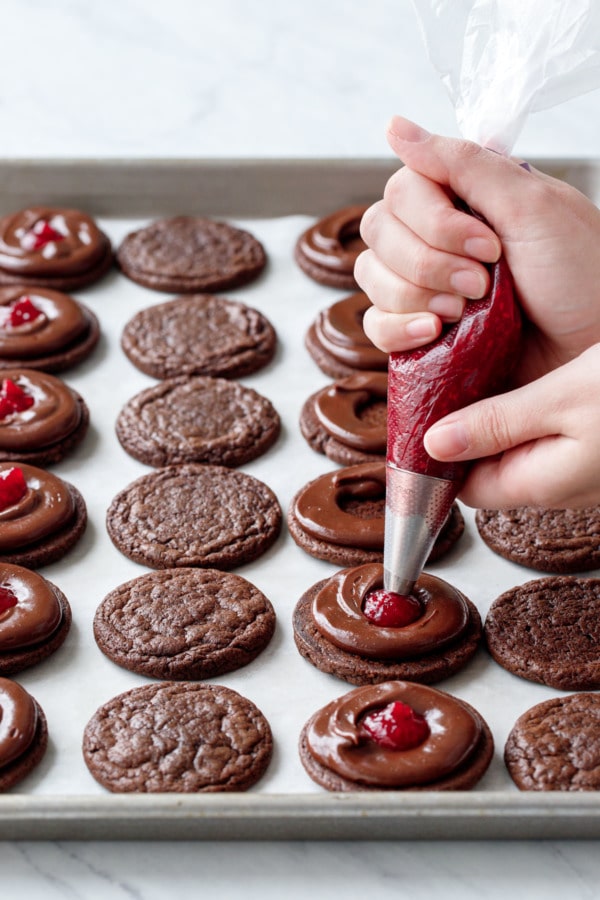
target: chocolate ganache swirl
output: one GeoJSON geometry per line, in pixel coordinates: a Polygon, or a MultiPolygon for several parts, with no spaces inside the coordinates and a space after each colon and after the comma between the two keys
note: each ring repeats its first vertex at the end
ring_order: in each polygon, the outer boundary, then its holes
{"type": "Polygon", "coordinates": [[[74,499],[67,484],[58,477],[42,469],[24,464],[0,463],[0,473],[17,467],[22,471],[27,487],[26,493],[20,500],[0,510],[0,552],[21,549],[54,533],[69,523],[76,511],[74,499]]]}
{"type": "Polygon", "coordinates": [[[354,266],[357,256],[367,247],[360,236],[360,222],[367,207],[363,205],[354,205],[339,210],[323,218],[303,233],[298,241],[298,250],[308,259],[315,264],[344,274],[353,275],[354,266]]]}
{"type": "Polygon", "coordinates": [[[361,292],[357,292],[322,311],[317,317],[314,324],[315,335],[322,347],[335,358],[352,368],[362,370],[387,371],[388,355],[373,345],[364,332],[362,324],[364,314],[371,304],[367,296],[361,292]]]}
{"type": "Polygon", "coordinates": [[[34,701],[27,691],[18,684],[5,678],[0,678],[0,768],[7,765],[22,756],[29,748],[34,740],[37,724],[37,709],[34,701]]]}
{"type": "Polygon", "coordinates": [[[385,405],[387,396],[387,372],[361,372],[338,381],[321,391],[315,396],[314,409],[321,426],[333,437],[348,446],[364,452],[385,454],[386,450],[387,433],[385,415],[376,417],[361,414],[385,405]]]}
{"type": "Polygon", "coordinates": [[[356,688],[318,711],[307,723],[306,735],[309,752],[324,766],[351,781],[387,788],[403,788],[431,784],[451,774],[467,761],[477,747],[482,729],[481,723],[469,709],[456,698],[435,689],[414,683],[394,681],[356,688]],[[361,728],[361,721],[367,715],[395,701],[400,701],[425,717],[430,731],[429,736],[414,749],[396,750],[384,747],[367,737],[361,728]]]}
{"type": "Polygon", "coordinates": [[[370,622],[361,610],[368,594],[383,587],[383,566],[377,562],[343,570],[330,578],[314,597],[312,605],[312,615],[318,631],[328,640],[340,648],[367,658],[400,660],[416,658],[441,650],[461,637],[469,627],[469,610],[464,596],[445,581],[423,573],[417,581],[413,595],[419,601],[421,608],[421,616],[410,624],[399,627],[384,627],[370,622]]]}
{"type": "Polygon", "coordinates": [[[77,274],[93,268],[107,253],[107,239],[99,229],[91,217],[77,210],[36,207],[19,211],[0,219],[0,268],[13,275],[21,275],[27,278],[34,276],[56,276],[77,274]],[[36,231],[40,225],[49,227],[51,235],[46,241],[41,233],[36,241],[36,231]]]}
{"type": "Polygon", "coordinates": [[[0,563],[0,587],[14,596],[17,602],[0,613],[0,659],[3,652],[34,646],[54,634],[62,621],[62,611],[60,602],[53,585],[40,575],[20,566],[0,563]]]}
{"type": "Polygon", "coordinates": [[[34,370],[22,369],[7,369],[0,372],[2,380],[8,379],[18,386],[23,392],[34,400],[33,405],[21,411],[14,411],[0,419],[0,451],[21,451],[45,447],[54,443],[74,431],[81,421],[81,407],[73,391],[63,382],[54,376],[34,370]]]}
{"type": "Polygon", "coordinates": [[[56,352],[70,345],[89,329],[90,321],[82,306],[70,296],[60,292],[37,287],[27,293],[22,287],[0,287],[0,358],[20,360],[33,359],[46,354],[56,352]],[[15,325],[10,324],[10,311],[18,302],[26,299],[30,301],[38,314],[33,318],[15,325]]]}

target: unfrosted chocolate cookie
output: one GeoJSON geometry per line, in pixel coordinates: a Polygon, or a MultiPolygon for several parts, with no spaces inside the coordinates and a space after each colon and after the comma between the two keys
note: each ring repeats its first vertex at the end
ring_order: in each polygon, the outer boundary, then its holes
{"type": "Polygon", "coordinates": [[[42,661],[54,653],[63,643],[70,629],[72,618],[71,609],[66,597],[58,587],[40,575],[25,568],[0,562],[0,676],[13,675],[42,661]]]}
{"type": "Polygon", "coordinates": [[[354,266],[356,259],[361,252],[366,249],[366,245],[360,236],[360,223],[367,205],[353,205],[341,209],[321,219],[302,233],[295,246],[294,256],[300,268],[310,277],[319,283],[343,289],[351,289],[355,287],[354,266]]]}
{"type": "Polygon", "coordinates": [[[395,679],[432,683],[442,680],[463,668],[471,659],[479,646],[482,628],[479,614],[473,603],[454,587],[434,576],[422,574],[416,583],[412,598],[411,620],[401,627],[380,626],[366,617],[363,609],[365,601],[371,593],[383,589],[383,568],[381,564],[370,564],[340,571],[330,578],[317,583],[305,592],[296,606],[293,617],[294,638],[299,653],[318,669],[354,684],[372,684],[395,679]]]}
{"type": "Polygon", "coordinates": [[[71,452],[85,437],[89,424],[89,410],[81,395],[55,376],[41,371],[19,368],[3,370],[0,374],[0,461],[19,463],[24,462],[39,466],[47,466],[58,462],[71,452]]]}
{"type": "Polygon", "coordinates": [[[0,562],[32,568],[37,568],[58,561],[76,544],[83,534],[87,523],[87,511],[85,502],[79,491],[71,484],[45,470],[25,464],[14,465],[3,461],[0,466],[0,562]]]}
{"type": "Polygon", "coordinates": [[[302,729],[299,744],[300,759],[309,776],[328,791],[393,791],[466,790],[472,788],[483,776],[492,759],[494,747],[491,731],[482,716],[465,701],[430,687],[409,682],[392,681],[356,688],[317,711],[302,729]]]}
{"type": "Polygon", "coordinates": [[[173,218],[158,220],[126,236],[117,252],[117,261],[124,274],[145,287],[161,291],[187,293],[206,291],[220,291],[245,284],[257,278],[266,265],[266,255],[262,244],[250,233],[227,223],[193,216],[179,216],[173,218]]]}
{"type": "Polygon", "coordinates": [[[230,569],[260,557],[274,543],[280,532],[282,515],[277,498],[266,484],[243,472],[224,467],[195,464],[187,464],[159,469],[134,481],[114,498],[107,512],[107,527],[109,535],[119,550],[134,561],[153,568],[197,566],[208,568],[230,569]]]}
{"type": "Polygon", "coordinates": [[[150,376],[160,379],[182,375],[206,375],[237,378],[261,369],[272,360],[276,347],[276,334],[271,324],[262,313],[239,302],[204,294],[197,294],[154,305],[138,312],[126,325],[122,334],[121,345],[126,355],[136,367],[150,376]]]}
{"type": "Polygon", "coordinates": [[[113,255],[110,241],[90,216],[78,210],[46,207],[31,207],[0,218],[0,285],[35,286],[63,291],[77,290],[98,280],[112,267],[113,255]]]}
{"type": "Polygon", "coordinates": [[[509,510],[478,510],[476,514],[476,524],[482,539],[495,552],[505,558],[534,570],[563,574],[588,571],[600,567],[600,507],[569,510],[525,508],[509,510]]]}
{"type": "Polygon", "coordinates": [[[167,682],[139,687],[119,695],[100,707],[85,727],[83,739],[83,755],[90,772],[97,781],[112,792],[219,792],[244,791],[257,782],[267,769],[272,753],[272,738],[269,725],[263,714],[252,702],[231,689],[218,685],[167,682]]]}
{"type": "Polygon", "coordinates": [[[371,304],[366,294],[358,292],[337,302],[319,313],[305,335],[305,345],[310,355],[322,371],[332,378],[339,379],[354,374],[358,371],[387,371],[388,355],[375,347],[364,332],[362,325],[364,314],[371,304]]]}
{"type": "Polygon", "coordinates": [[[485,622],[485,636],[490,653],[499,665],[516,675],[531,681],[542,683],[561,690],[589,690],[600,688],[600,579],[557,576],[533,580],[505,592],[492,603],[485,622]]]}
{"type": "Polygon", "coordinates": [[[280,431],[280,418],[270,401],[252,389],[234,381],[206,376],[184,376],[163,381],[139,393],[126,404],[119,414],[116,424],[116,433],[121,444],[130,455],[148,465],[157,466],[190,462],[208,463],[232,467],[239,466],[262,455],[276,440],[280,431]]]}
{"type": "Polygon", "coordinates": [[[364,372],[342,379],[311,395],[303,405],[300,416],[300,430],[311,447],[343,466],[380,461],[385,457],[387,438],[387,372],[364,372]]]}
{"type": "Polygon", "coordinates": [[[509,735],[505,747],[504,758],[509,774],[521,791],[599,791],[600,785],[600,695],[592,693],[578,693],[550,699],[533,706],[519,717],[509,735]]]}
{"type": "MultiPolygon", "coordinates": [[[[311,481],[296,493],[289,508],[287,519],[289,530],[295,542],[310,555],[344,567],[383,561],[385,498],[385,462],[365,463],[345,467],[325,474],[311,481]]],[[[464,520],[458,504],[454,503],[429,556],[428,563],[436,562],[453,547],[464,531],[464,520]]]]}
{"type": "Polygon", "coordinates": [[[16,286],[0,288],[0,369],[23,367],[55,373],[71,368],[89,356],[99,340],[100,329],[97,317],[86,307],[67,294],[37,287],[32,290],[16,286]]]}
{"type": "Polygon", "coordinates": [[[109,658],[122,667],[149,677],[176,680],[193,680],[209,678],[240,668],[255,659],[267,645],[274,633],[275,615],[272,605],[262,592],[241,576],[212,569],[179,568],[152,572],[125,583],[109,593],[98,608],[94,620],[94,636],[99,647],[109,658]]]}
{"type": "Polygon", "coordinates": [[[23,780],[38,764],[46,752],[48,741],[48,732],[46,718],[39,704],[24,688],[15,682],[4,678],[0,678],[0,793],[5,792],[23,780]]]}

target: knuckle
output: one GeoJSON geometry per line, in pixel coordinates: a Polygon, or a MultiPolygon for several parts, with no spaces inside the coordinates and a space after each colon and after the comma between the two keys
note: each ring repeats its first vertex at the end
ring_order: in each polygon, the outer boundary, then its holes
{"type": "Polygon", "coordinates": [[[486,405],[485,412],[479,425],[482,432],[487,435],[487,440],[497,450],[504,450],[512,445],[511,433],[509,423],[509,419],[504,408],[500,403],[493,402],[486,405]]]}
{"type": "Polygon", "coordinates": [[[413,251],[410,262],[411,272],[411,281],[415,284],[422,287],[427,287],[431,279],[432,265],[431,255],[427,246],[422,246],[413,251]]]}
{"type": "Polygon", "coordinates": [[[365,242],[369,245],[375,238],[378,232],[379,221],[381,212],[381,201],[379,201],[367,208],[361,219],[360,228],[360,235],[365,242]]]}

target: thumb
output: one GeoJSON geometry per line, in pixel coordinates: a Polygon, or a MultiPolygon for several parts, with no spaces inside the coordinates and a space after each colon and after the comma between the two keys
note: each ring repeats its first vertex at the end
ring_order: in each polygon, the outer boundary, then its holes
{"type": "Polygon", "coordinates": [[[532,181],[532,176],[514,160],[502,156],[469,141],[431,134],[410,120],[395,115],[388,126],[387,135],[390,146],[407,167],[442,185],[449,186],[457,196],[485,217],[493,228],[501,235],[503,222],[508,222],[516,207],[523,204],[523,192],[532,181]]]}

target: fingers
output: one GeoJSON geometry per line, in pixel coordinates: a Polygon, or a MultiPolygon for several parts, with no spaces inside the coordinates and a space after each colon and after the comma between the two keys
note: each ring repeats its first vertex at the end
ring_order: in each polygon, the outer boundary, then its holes
{"type": "Polygon", "coordinates": [[[383,312],[373,305],[365,313],[363,320],[363,328],[368,338],[380,349],[386,353],[395,352],[417,348],[437,338],[441,331],[442,323],[437,315],[424,313],[400,314],[383,312]]]}

